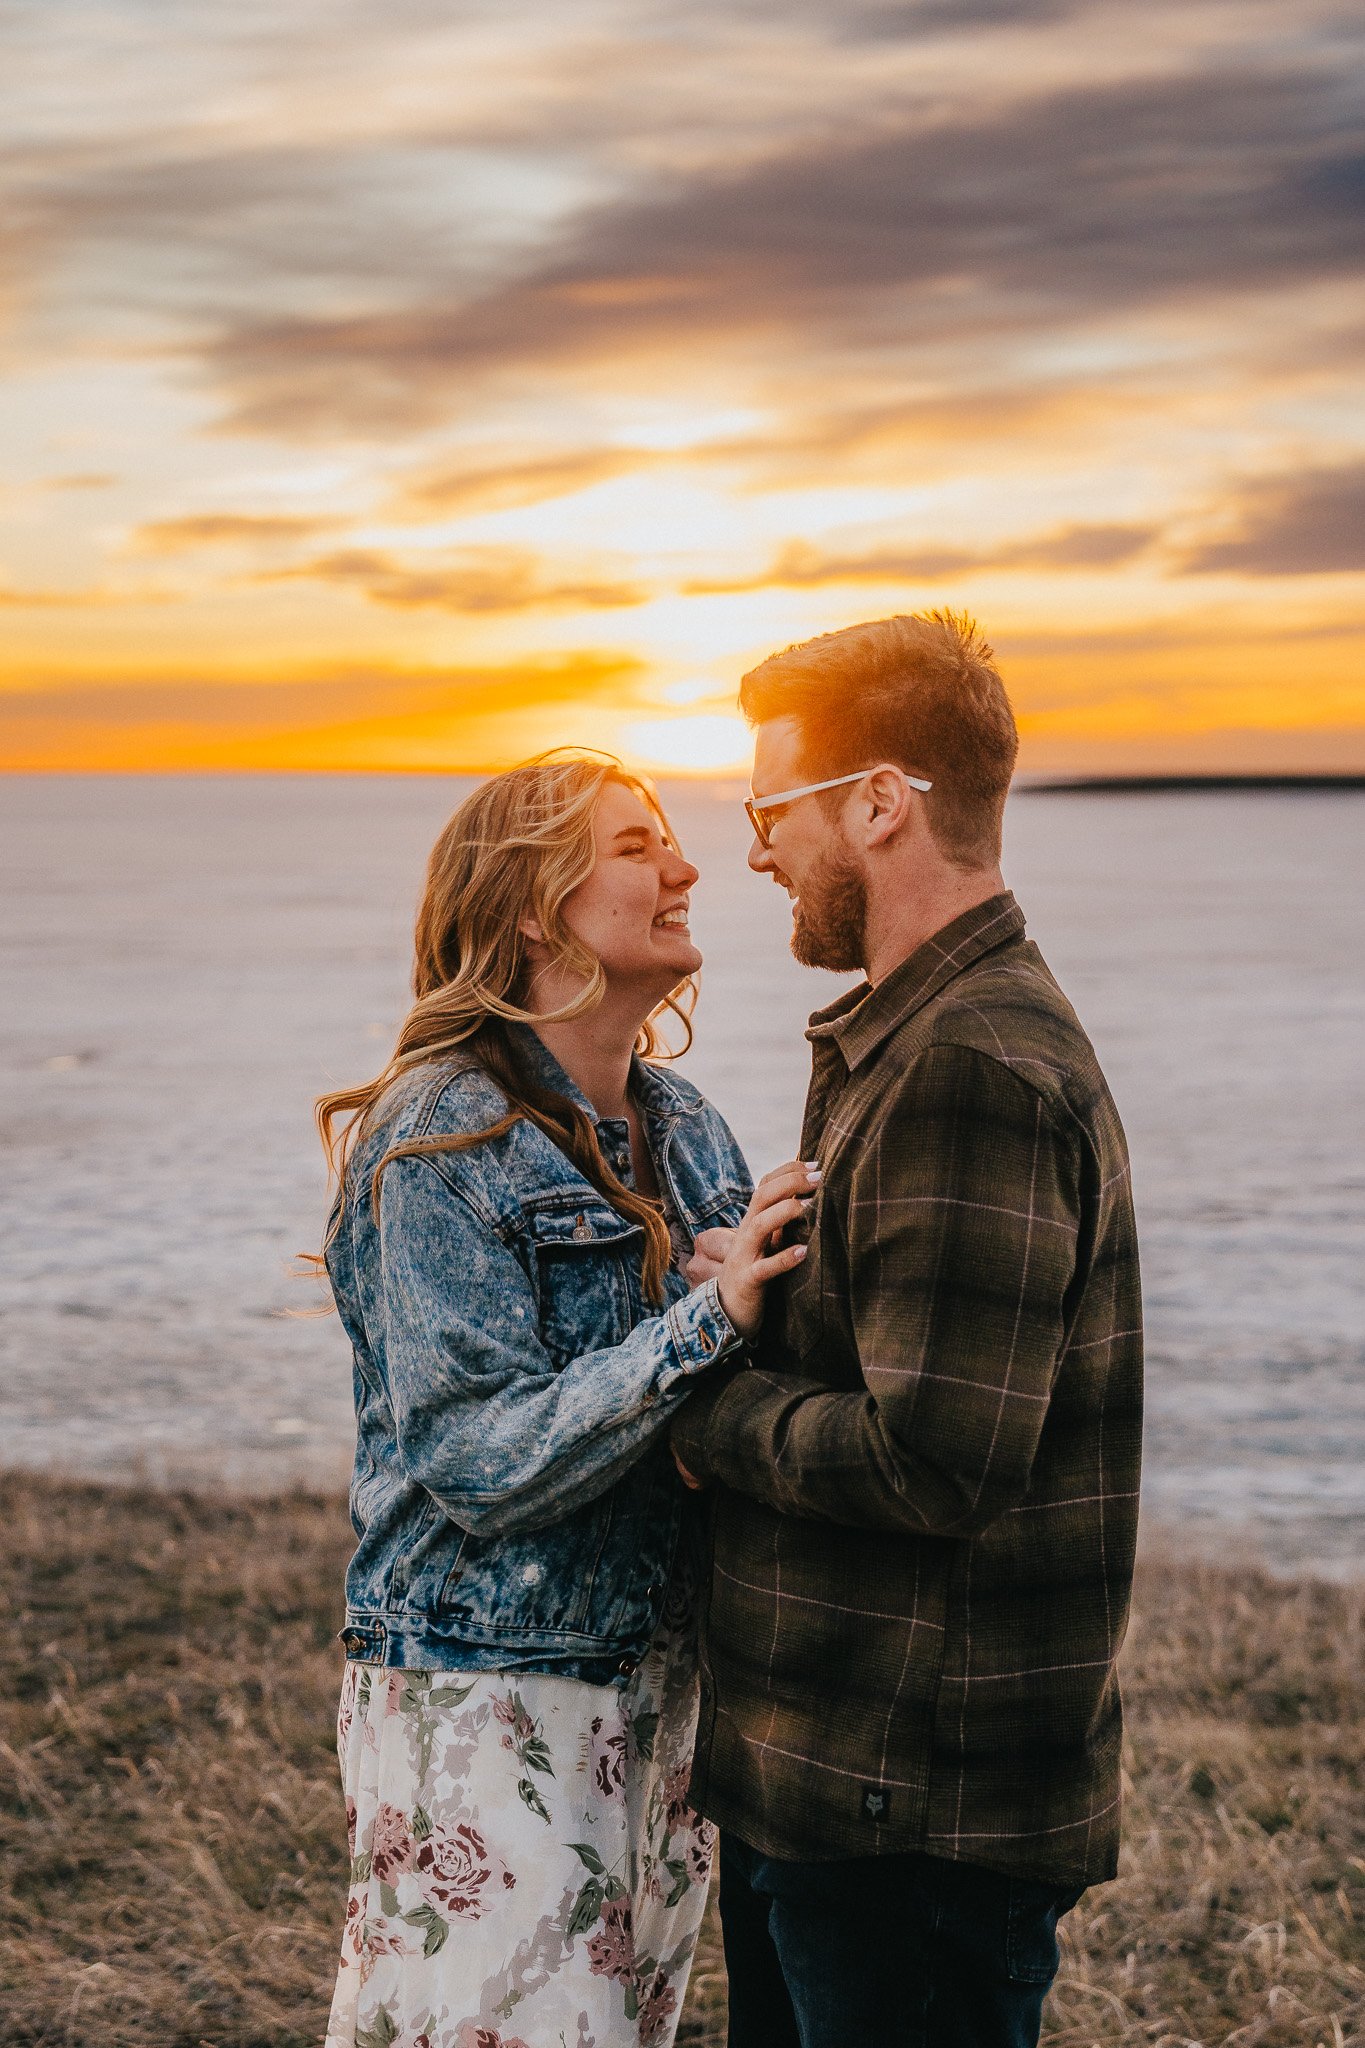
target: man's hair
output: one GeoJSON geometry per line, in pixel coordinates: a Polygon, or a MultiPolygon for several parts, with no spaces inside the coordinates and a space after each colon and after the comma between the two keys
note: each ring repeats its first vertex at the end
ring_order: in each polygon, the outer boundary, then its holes
{"type": "Polygon", "coordinates": [[[801,643],[767,658],[742,678],[739,704],[751,725],[789,716],[800,724],[804,767],[814,781],[887,761],[933,781],[933,790],[925,798],[930,829],[945,855],[963,868],[987,867],[999,858],[1003,809],[1018,749],[1016,723],[990,647],[969,614],[938,610],[860,624],[801,643]]]}

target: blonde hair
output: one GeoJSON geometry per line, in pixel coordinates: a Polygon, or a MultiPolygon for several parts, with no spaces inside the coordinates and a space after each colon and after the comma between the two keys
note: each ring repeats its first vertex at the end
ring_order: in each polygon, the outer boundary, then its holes
{"type": "MultiPolygon", "coordinates": [[[[370,1195],[376,1206],[383,1172],[394,1159],[464,1151],[502,1135],[523,1118],[540,1128],[618,1212],[644,1229],[643,1284],[647,1299],[659,1304],[672,1249],[661,1206],[620,1181],[601,1157],[592,1120],[573,1099],[534,1080],[518,1059],[507,1024],[563,1021],[589,1013],[604,999],[607,978],[599,961],[563,918],[565,902],[595,866],[594,817],[605,784],[622,783],[647,805],[667,845],[678,846],[653,786],[608,755],[564,748],[490,778],[454,812],[432,848],[414,934],[413,1001],[387,1066],[372,1081],[322,1095],[314,1112],[331,1173],[341,1187],[356,1144],[375,1108],[395,1080],[413,1069],[466,1047],[508,1100],[508,1112],[478,1133],[411,1138],[386,1150],[371,1176],[370,1195]],[[524,1006],[528,946],[521,925],[536,920],[554,962],[583,979],[582,990],[556,1011],[537,1013],[524,1006]]],[[[690,975],[649,1015],[637,1039],[636,1052],[645,1059],[671,1058],[656,1025],[665,1010],[680,1018],[689,1044],[696,983],[690,975]]],[[[310,1262],[320,1270],[327,1247],[310,1262]]],[[[339,1202],[327,1242],[340,1220],[339,1202]]]]}

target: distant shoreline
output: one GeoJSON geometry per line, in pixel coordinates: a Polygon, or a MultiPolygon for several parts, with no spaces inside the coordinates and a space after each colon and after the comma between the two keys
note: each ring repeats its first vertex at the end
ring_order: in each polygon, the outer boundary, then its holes
{"type": "Polygon", "coordinates": [[[1332,792],[1365,790],[1365,772],[1269,774],[1245,773],[1200,773],[1085,776],[1055,779],[1043,777],[1017,782],[1012,789],[1013,795],[1075,793],[1133,794],[1174,792],[1323,791],[1332,792]]]}

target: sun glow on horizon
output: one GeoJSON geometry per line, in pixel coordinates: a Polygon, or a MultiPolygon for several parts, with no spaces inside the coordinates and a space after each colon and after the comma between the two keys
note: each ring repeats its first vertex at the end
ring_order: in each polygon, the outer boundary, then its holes
{"type": "Polygon", "coordinates": [[[684,717],[632,721],[622,726],[622,742],[632,762],[652,772],[680,772],[688,774],[730,775],[747,774],[753,753],[752,734],[741,717],[715,713],[699,713],[684,717]]]}

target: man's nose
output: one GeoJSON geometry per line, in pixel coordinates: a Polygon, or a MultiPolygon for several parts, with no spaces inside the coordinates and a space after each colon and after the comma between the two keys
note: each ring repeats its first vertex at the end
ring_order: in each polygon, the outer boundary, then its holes
{"type": "Polygon", "coordinates": [[[754,873],[772,873],[776,865],[770,849],[764,845],[755,832],[747,856],[747,864],[754,873]]]}

